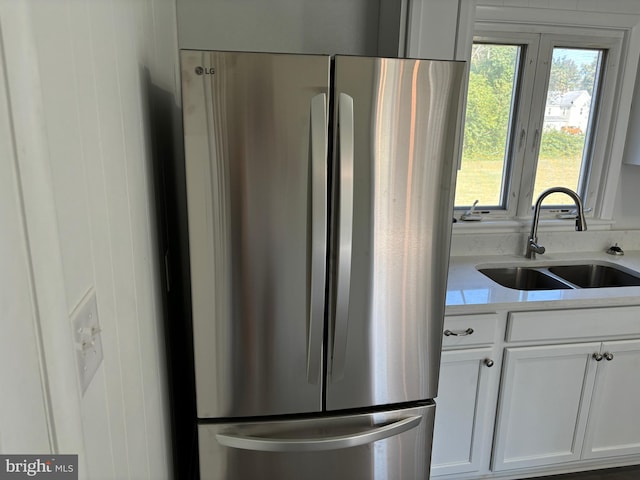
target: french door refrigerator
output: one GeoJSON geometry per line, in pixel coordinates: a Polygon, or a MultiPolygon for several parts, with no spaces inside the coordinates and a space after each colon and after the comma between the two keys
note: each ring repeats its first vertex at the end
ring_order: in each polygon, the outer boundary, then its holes
{"type": "Polygon", "coordinates": [[[181,51],[181,59],[198,432],[201,478],[220,480],[268,479],[407,480],[428,478],[440,354],[457,151],[461,87],[464,65],[458,62],[357,57],[198,51],[181,51]]]}

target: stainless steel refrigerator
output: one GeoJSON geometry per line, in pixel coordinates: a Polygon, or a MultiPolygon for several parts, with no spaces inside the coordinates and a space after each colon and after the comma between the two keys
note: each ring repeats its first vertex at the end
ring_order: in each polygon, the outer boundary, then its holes
{"type": "Polygon", "coordinates": [[[459,127],[461,87],[464,65],[458,62],[357,57],[198,51],[181,51],[181,60],[200,472],[203,479],[408,480],[428,478],[440,354],[459,127]]]}

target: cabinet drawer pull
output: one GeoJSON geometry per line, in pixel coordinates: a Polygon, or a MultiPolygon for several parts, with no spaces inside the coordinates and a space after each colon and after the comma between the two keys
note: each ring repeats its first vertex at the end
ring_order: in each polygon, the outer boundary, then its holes
{"type": "Polygon", "coordinates": [[[603,359],[603,355],[597,352],[592,355],[592,358],[599,362],[603,359]]]}
{"type": "Polygon", "coordinates": [[[484,364],[488,367],[493,367],[494,365],[494,361],[492,359],[488,358],[487,358],[485,359],[484,360],[484,364]]]}
{"type": "Polygon", "coordinates": [[[453,331],[448,329],[444,331],[444,335],[447,336],[466,336],[470,335],[474,333],[474,331],[472,328],[468,328],[465,330],[461,330],[453,331]]]}
{"type": "Polygon", "coordinates": [[[613,360],[614,356],[613,353],[607,352],[606,351],[603,355],[606,360],[609,361],[613,360]]]}

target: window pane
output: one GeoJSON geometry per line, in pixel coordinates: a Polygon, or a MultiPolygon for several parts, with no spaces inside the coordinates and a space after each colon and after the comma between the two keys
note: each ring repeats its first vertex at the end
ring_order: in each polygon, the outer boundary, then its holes
{"type": "Polygon", "coordinates": [[[471,58],[461,169],[458,174],[455,202],[455,207],[469,207],[477,198],[480,206],[506,206],[502,205],[503,180],[506,166],[505,161],[508,150],[508,140],[515,96],[518,65],[521,47],[516,45],[507,45],[474,43],[471,58]]]}
{"type": "MultiPolygon", "coordinates": [[[[540,193],[546,189],[555,186],[563,186],[581,192],[581,172],[588,153],[591,113],[595,110],[596,89],[602,55],[602,50],[554,48],[550,73],[534,191],[533,202],[537,199],[540,193]]],[[[545,205],[574,205],[570,198],[561,194],[553,194],[545,201],[545,205]]]]}

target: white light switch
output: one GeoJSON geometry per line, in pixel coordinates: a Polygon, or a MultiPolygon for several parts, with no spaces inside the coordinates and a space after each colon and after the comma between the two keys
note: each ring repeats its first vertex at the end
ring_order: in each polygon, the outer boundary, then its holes
{"type": "Polygon", "coordinates": [[[72,323],[79,377],[83,395],[93,378],[99,366],[103,359],[103,354],[98,316],[97,303],[95,291],[91,289],[82,301],[73,314],[72,323]]]}

